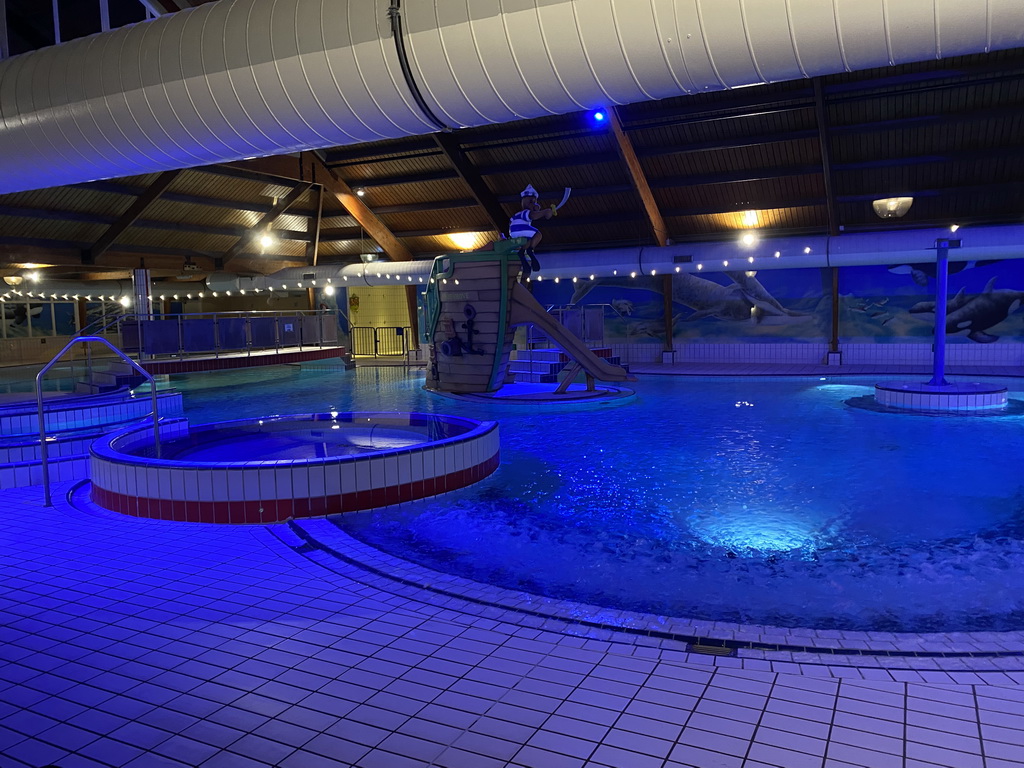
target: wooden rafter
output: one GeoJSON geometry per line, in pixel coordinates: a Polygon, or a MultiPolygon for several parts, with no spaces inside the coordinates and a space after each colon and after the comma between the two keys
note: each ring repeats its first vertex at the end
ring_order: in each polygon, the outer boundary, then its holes
{"type": "Polygon", "coordinates": [[[263,216],[253,229],[253,233],[241,238],[233,247],[226,252],[223,258],[223,268],[228,269],[231,261],[242,253],[246,247],[250,245],[255,234],[264,232],[304,194],[308,191],[312,184],[308,182],[300,182],[284,197],[279,199],[268,213],[263,216]]]}
{"type": "Polygon", "coordinates": [[[86,262],[91,263],[104,252],[130,227],[142,216],[146,209],[162,195],[180,174],[180,170],[162,172],[156,179],[98,239],[89,250],[86,256],[86,262]]]}
{"type": "Polygon", "coordinates": [[[323,184],[325,191],[335,198],[341,205],[358,223],[392,261],[412,261],[413,255],[408,249],[360,198],[345,181],[340,178],[334,171],[328,168],[314,154],[318,180],[323,184]]]}
{"type": "Polygon", "coordinates": [[[632,143],[623,130],[617,110],[613,108],[609,110],[609,119],[619,152],[627,167],[632,182],[642,201],[649,225],[657,245],[662,246],[666,245],[668,237],[668,231],[632,143]]]}
{"type": "Polygon", "coordinates": [[[481,174],[468,160],[463,152],[459,141],[453,133],[436,133],[432,137],[467,187],[475,200],[483,209],[495,230],[500,233],[507,230],[509,223],[509,217],[494,194],[488,187],[481,174]]]}

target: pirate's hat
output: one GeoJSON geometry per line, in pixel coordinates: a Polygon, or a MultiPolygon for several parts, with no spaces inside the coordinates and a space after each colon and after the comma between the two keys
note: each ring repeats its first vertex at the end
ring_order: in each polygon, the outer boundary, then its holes
{"type": "Polygon", "coordinates": [[[538,193],[532,185],[533,184],[528,184],[526,188],[521,192],[521,198],[526,197],[532,197],[536,198],[540,196],[538,193]]]}

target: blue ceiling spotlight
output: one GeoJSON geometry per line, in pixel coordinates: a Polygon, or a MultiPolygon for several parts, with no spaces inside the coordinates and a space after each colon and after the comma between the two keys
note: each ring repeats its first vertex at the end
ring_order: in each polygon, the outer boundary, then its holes
{"type": "Polygon", "coordinates": [[[601,123],[605,121],[607,117],[607,112],[603,109],[595,109],[591,114],[593,121],[597,123],[601,123]]]}

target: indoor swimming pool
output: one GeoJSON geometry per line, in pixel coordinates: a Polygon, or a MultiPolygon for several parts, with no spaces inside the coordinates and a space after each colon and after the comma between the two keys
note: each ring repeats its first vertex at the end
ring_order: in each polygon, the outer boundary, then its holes
{"type": "MultiPolygon", "coordinates": [[[[331,518],[344,531],[381,550],[427,567],[498,586],[614,608],[707,620],[836,629],[916,632],[1024,629],[1024,601],[1017,586],[1024,561],[1024,474],[1020,470],[1024,418],[1016,408],[1007,415],[971,418],[881,413],[846,404],[870,395],[876,378],[812,378],[644,377],[630,402],[601,406],[526,406],[461,402],[424,393],[422,373],[387,368],[325,373],[281,367],[171,379],[184,393],[185,412],[192,423],[313,411],[416,411],[499,421],[501,428],[501,465],[495,473],[472,487],[406,504],[331,518]]],[[[1011,400],[1024,400],[1024,381],[1007,379],[1011,400]]]]}

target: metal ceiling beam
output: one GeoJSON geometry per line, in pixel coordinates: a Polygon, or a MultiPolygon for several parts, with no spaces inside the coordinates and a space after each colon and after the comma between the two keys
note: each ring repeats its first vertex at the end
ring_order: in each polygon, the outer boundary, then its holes
{"type": "Polygon", "coordinates": [[[968,164],[983,160],[1001,160],[1018,157],[1024,154],[1024,146],[1018,145],[988,149],[978,149],[946,152],[941,154],[932,154],[908,156],[846,163],[838,163],[833,165],[834,171],[852,171],[926,164],[933,163],[946,163],[953,161],[968,164]]]}
{"type": "Polygon", "coordinates": [[[703,142],[642,147],[636,149],[636,154],[640,157],[656,157],[717,150],[732,149],[776,143],[816,139],[818,135],[817,129],[806,129],[772,134],[748,135],[703,142]]]}
{"type": "Polygon", "coordinates": [[[830,132],[834,135],[844,135],[913,128],[935,124],[945,125],[963,122],[973,122],[1019,118],[1021,114],[1021,106],[1014,106],[984,110],[970,110],[962,112],[925,115],[859,123],[852,123],[830,126],[830,132]]]}
{"type": "Polygon", "coordinates": [[[179,169],[161,173],[153,182],[105,232],[88,251],[85,260],[89,263],[93,263],[97,257],[105,251],[130,227],[140,218],[147,208],[163,194],[180,174],[179,169]]]}
{"type": "Polygon", "coordinates": [[[611,129],[617,143],[618,152],[627,169],[631,181],[643,204],[647,220],[655,242],[659,246],[667,245],[668,235],[668,230],[636,153],[630,140],[624,133],[618,114],[617,109],[613,107],[608,110],[608,116],[611,129]]]}
{"type": "Polygon", "coordinates": [[[458,173],[452,170],[435,171],[376,178],[353,180],[353,188],[371,188],[418,183],[459,178],[458,173]]]}
{"type": "MultiPolygon", "coordinates": [[[[173,192],[166,192],[161,197],[166,201],[231,209],[265,214],[271,210],[272,205],[239,201],[173,192]]],[[[138,187],[113,181],[97,181],[79,184],[69,185],[64,188],[73,189],[79,189],[126,195],[136,197],[144,193],[145,187],[138,187]]],[[[308,209],[296,209],[292,208],[289,215],[308,217],[315,215],[315,211],[308,209]]],[[[281,179],[276,179],[274,183],[281,183],[281,179]]]]}
{"type": "Polygon", "coordinates": [[[821,169],[819,165],[801,165],[796,166],[750,169],[734,172],[685,176],[661,177],[650,182],[651,187],[660,189],[669,187],[726,184],[749,182],[770,179],[819,174],[821,169]]]}
{"type": "Polygon", "coordinates": [[[412,213],[473,207],[478,204],[474,198],[464,198],[455,200],[446,200],[430,202],[384,206],[380,206],[373,208],[374,213],[378,215],[401,213],[412,213]]]}
{"type": "Polygon", "coordinates": [[[394,146],[360,145],[334,148],[324,151],[324,163],[329,167],[335,167],[373,162],[381,162],[427,156],[436,156],[442,153],[430,136],[417,136],[389,143],[394,146]]]}
{"type": "Polygon", "coordinates": [[[318,188],[315,218],[311,218],[308,225],[309,236],[309,240],[306,251],[306,258],[308,263],[314,266],[318,264],[320,236],[321,232],[323,204],[325,191],[322,185],[318,188]]]}
{"type": "MultiPolygon", "coordinates": [[[[545,228],[582,227],[607,223],[634,222],[640,218],[633,212],[616,213],[558,219],[553,219],[545,222],[545,228]]],[[[359,239],[360,229],[356,227],[327,228],[321,231],[321,242],[328,242],[349,241],[359,239]]],[[[397,231],[392,234],[395,238],[431,237],[451,235],[462,230],[449,228],[443,229],[429,229],[397,231]]]]}
{"type": "Polygon", "coordinates": [[[828,220],[828,230],[830,235],[838,235],[840,231],[840,224],[835,200],[832,173],[832,158],[830,142],[828,134],[828,123],[822,86],[821,78],[817,77],[812,80],[815,97],[815,112],[818,136],[818,141],[826,199],[826,205],[828,220]]]}
{"type": "Polygon", "coordinates": [[[452,133],[434,133],[433,139],[460,177],[497,232],[507,232],[509,224],[509,216],[482,178],[482,170],[474,167],[462,152],[458,138],[452,133]]]}
{"type": "MultiPolygon", "coordinates": [[[[16,206],[0,205],[0,215],[46,220],[75,221],[96,224],[114,225],[116,218],[112,216],[71,211],[54,210],[16,206]]],[[[238,238],[248,233],[250,229],[246,227],[221,227],[206,225],[139,219],[133,225],[138,228],[185,232],[238,238]]],[[[290,230],[277,230],[277,236],[285,239],[306,241],[308,237],[307,233],[290,230]]]]}
{"type": "Polygon", "coordinates": [[[251,243],[256,234],[261,234],[272,226],[273,222],[283,214],[304,194],[309,190],[312,185],[311,181],[297,184],[284,198],[279,199],[268,213],[252,228],[252,232],[242,238],[222,256],[222,265],[224,269],[228,269],[233,259],[240,255],[251,243]]]}
{"type": "MultiPolygon", "coordinates": [[[[24,248],[53,249],[63,250],[72,249],[78,252],[77,263],[81,264],[81,252],[89,247],[92,243],[54,239],[4,236],[0,235],[0,245],[18,246],[20,253],[27,254],[24,248]]],[[[128,254],[188,257],[214,258],[213,254],[190,249],[132,245],[119,245],[114,251],[109,251],[101,258],[105,263],[119,254],[128,254]]]]}
{"type": "MultiPolygon", "coordinates": [[[[907,189],[902,192],[915,198],[921,198],[957,195],[993,194],[1003,190],[1011,191],[1019,200],[1022,195],[1022,184],[1018,181],[1006,181],[984,184],[929,188],[930,189],[907,189]]],[[[865,193],[838,195],[835,200],[839,203],[847,203],[870,202],[877,199],[891,196],[896,193],[890,190],[865,193]]]]}
{"type": "Polygon", "coordinates": [[[9,45],[7,21],[6,0],[0,0],[0,61],[10,57],[10,49],[9,45]]]}
{"type": "Polygon", "coordinates": [[[872,91],[886,89],[902,89],[894,93],[918,92],[923,89],[930,89],[941,81],[945,81],[939,87],[959,87],[972,85],[980,80],[984,82],[989,74],[999,78],[1019,78],[1019,73],[1015,75],[1011,70],[1024,68],[1024,55],[1007,58],[1001,57],[994,60],[983,59],[971,65],[896,74],[824,85],[825,93],[835,102],[839,102],[870,97],[872,91]]]}
{"type": "Polygon", "coordinates": [[[669,208],[661,211],[666,218],[734,213],[750,210],[773,210],[824,205],[827,200],[823,197],[811,197],[809,198],[789,199],[753,200],[738,204],[731,205],[699,206],[683,208],[669,208]]]}

